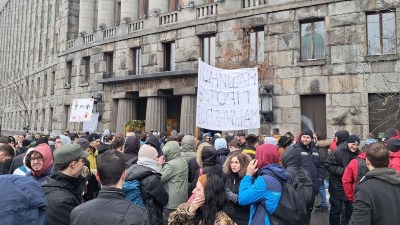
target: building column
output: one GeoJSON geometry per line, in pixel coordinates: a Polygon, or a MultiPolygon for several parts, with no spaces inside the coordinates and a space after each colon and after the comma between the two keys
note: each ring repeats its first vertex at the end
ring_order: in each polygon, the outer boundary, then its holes
{"type": "Polygon", "coordinates": [[[113,27],[115,22],[114,20],[115,4],[115,0],[99,0],[98,5],[98,22],[97,26],[103,26],[103,28],[106,28],[113,27]]]}
{"type": "Polygon", "coordinates": [[[130,18],[131,21],[134,21],[139,19],[139,11],[138,9],[139,5],[139,1],[137,0],[121,0],[121,16],[120,21],[123,21],[125,17],[126,18],[130,18]]]}
{"type": "Polygon", "coordinates": [[[152,130],[161,131],[165,131],[166,129],[167,106],[167,102],[165,98],[159,97],[148,97],[147,100],[146,121],[146,125],[145,127],[146,131],[152,130]]]}
{"type": "Polygon", "coordinates": [[[190,134],[194,135],[195,129],[196,103],[197,97],[194,95],[183,95],[182,98],[181,110],[180,127],[180,132],[186,134],[190,134]]]}
{"type": "Polygon", "coordinates": [[[119,99],[118,102],[117,121],[116,132],[124,132],[125,130],[125,125],[127,122],[137,118],[136,105],[136,101],[133,99],[119,99]]]}
{"type": "Polygon", "coordinates": [[[85,32],[87,33],[91,33],[92,29],[95,28],[94,19],[95,21],[95,1],[93,0],[82,0],[80,1],[79,24],[79,33],[85,32]]]}
{"type": "Polygon", "coordinates": [[[149,8],[149,14],[152,15],[156,10],[160,13],[166,13],[168,10],[168,1],[153,0],[149,0],[149,5],[148,10],[149,8]]]}

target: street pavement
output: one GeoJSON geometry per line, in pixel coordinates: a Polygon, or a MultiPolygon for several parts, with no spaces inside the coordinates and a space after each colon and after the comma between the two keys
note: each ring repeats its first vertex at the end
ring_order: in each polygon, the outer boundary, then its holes
{"type": "MultiPolygon", "coordinates": [[[[329,213],[316,213],[313,211],[311,218],[311,225],[328,225],[329,223],[329,213]]],[[[320,199],[319,194],[316,198],[314,206],[315,205],[320,205],[320,199]]]]}

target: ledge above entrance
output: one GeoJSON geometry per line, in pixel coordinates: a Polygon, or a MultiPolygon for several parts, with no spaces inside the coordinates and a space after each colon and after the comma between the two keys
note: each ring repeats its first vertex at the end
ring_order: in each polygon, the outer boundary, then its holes
{"type": "Polygon", "coordinates": [[[186,76],[197,76],[197,70],[183,70],[179,71],[168,71],[152,73],[145,74],[139,75],[131,75],[120,77],[116,77],[98,80],[97,83],[104,84],[116,83],[119,82],[132,81],[147,80],[165,78],[170,78],[186,76]]]}

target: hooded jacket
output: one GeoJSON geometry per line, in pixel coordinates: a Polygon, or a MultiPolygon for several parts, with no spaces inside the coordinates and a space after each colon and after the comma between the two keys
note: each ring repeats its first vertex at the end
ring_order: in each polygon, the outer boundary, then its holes
{"type": "Polygon", "coordinates": [[[181,157],[180,147],[177,141],[169,141],[164,145],[163,150],[163,154],[168,160],[162,167],[161,172],[161,183],[163,183],[167,190],[169,196],[169,200],[166,206],[167,209],[176,209],[182,203],[188,201],[188,196],[184,194],[188,192],[188,166],[186,160],[181,157]]]}
{"type": "Polygon", "coordinates": [[[47,225],[70,225],[70,214],[73,209],[77,206],[81,204],[81,197],[86,183],[86,179],[82,177],[71,177],[60,172],[55,171],[46,179],[42,186],[44,192],[45,192],[48,203],[47,214],[47,225]]]}
{"type": "Polygon", "coordinates": [[[140,147],[140,142],[137,136],[130,136],[126,138],[124,146],[124,154],[126,158],[127,161],[131,164],[136,164],[136,163],[138,159],[138,154],[140,147]]]}
{"type": "Polygon", "coordinates": [[[257,206],[261,200],[265,200],[265,206],[268,211],[272,213],[276,210],[280,199],[282,190],[282,186],[278,180],[270,176],[266,176],[269,178],[268,185],[262,175],[274,174],[275,176],[284,181],[286,181],[289,177],[288,172],[276,163],[264,166],[259,172],[259,175],[254,182],[252,176],[246,174],[240,182],[238,200],[239,204],[244,205],[251,205],[250,212],[250,218],[251,224],[260,224],[270,225],[269,218],[267,214],[257,210],[257,206]]]}
{"type": "Polygon", "coordinates": [[[47,202],[43,191],[39,183],[27,177],[18,175],[2,175],[0,178],[0,197],[1,201],[0,220],[0,224],[13,224],[36,225],[46,225],[46,210],[47,202]]]}
{"type": "Polygon", "coordinates": [[[365,162],[366,157],[366,153],[362,151],[362,153],[358,155],[356,159],[351,160],[347,167],[346,168],[342,177],[342,181],[344,192],[346,197],[349,201],[354,202],[354,193],[356,186],[357,182],[357,178],[359,162],[358,162],[357,158],[363,159],[365,162]]]}
{"type": "Polygon", "coordinates": [[[395,170],[387,168],[377,168],[368,172],[360,182],[356,189],[355,197],[354,208],[349,224],[350,225],[367,225],[400,224],[400,201],[400,176],[395,170]]]}
{"type": "Polygon", "coordinates": [[[400,174],[400,150],[396,152],[394,152],[389,156],[390,158],[389,168],[391,168],[395,170],[400,174]]]}
{"type": "MultiPolygon", "coordinates": [[[[329,140],[318,140],[317,145],[318,152],[320,157],[320,160],[322,164],[324,163],[329,154],[330,142],[329,140]]],[[[323,167],[324,175],[324,179],[328,180],[329,178],[329,172],[324,168],[323,167]]]]}
{"type": "Polygon", "coordinates": [[[34,149],[28,153],[27,154],[25,158],[25,164],[30,170],[27,174],[27,176],[29,176],[33,178],[42,184],[45,181],[46,177],[50,176],[51,173],[53,169],[53,158],[52,153],[50,147],[46,144],[41,144],[37,146],[34,149]],[[43,166],[41,170],[37,171],[36,172],[32,170],[31,163],[31,157],[33,153],[33,152],[37,152],[41,154],[43,158],[43,166]]]}
{"type": "Polygon", "coordinates": [[[142,165],[134,164],[127,170],[127,175],[126,180],[136,180],[140,181],[140,186],[142,198],[145,204],[150,216],[151,224],[156,225],[161,225],[163,218],[163,207],[167,205],[169,199],[167,191],[164,188],[161,183],[161,175],[154,170],[148,167],[142,165]]]}
{"type": "Polygon", "coordinates": [[[191,158],[196,157],[195,146],[195,139],[193,136],[189,135],[185,135],[182,140],[181,143],[181,156],[188,162],[191,158]]]}
{"type": "Polygon", "coordinates": [[[161,147],[160,149],[161,145],[161,144],[157,136],[153,135],[151,135],[146,142],[146,144],[154,145],[152,146],[155,147],[158,153],[158,156],[161,156],[162,154],[161,147]]]}
{"type": "Polygon", "coordinates": [[[330,172],[329,187],[329,192],[331,196],[341,200],[347,200],[346,195],[345,197],[342,181],[342,177],[346,168],[349,164],[351,160],[357,157],[360,151],[352,152],[348,149],[347,142],[344,142],[339,145],[334,152],[329,155],[324,164],[326,169],[330,172]]]}

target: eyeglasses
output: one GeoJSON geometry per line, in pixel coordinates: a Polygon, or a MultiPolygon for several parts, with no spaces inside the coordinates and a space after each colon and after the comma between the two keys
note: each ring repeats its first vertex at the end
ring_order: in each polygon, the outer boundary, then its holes
{"type": "Polygon", "coordinates": [[[55,144],[62,144],[62,141],[55,141],[55,144]]]}
{"type": "Polygon", "coordinates": [[[35,158],[31,158],[30,161],[33,162],[34,161],[43,162],[43,158],[41,157],[37,157],[35,158]]]}

